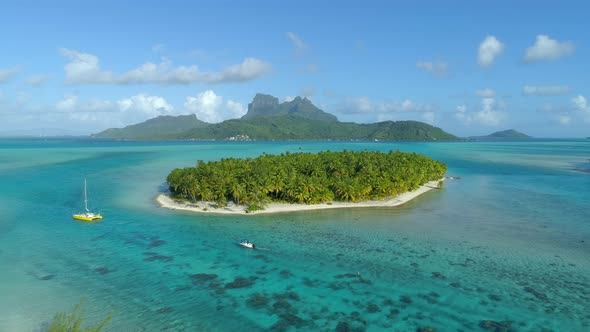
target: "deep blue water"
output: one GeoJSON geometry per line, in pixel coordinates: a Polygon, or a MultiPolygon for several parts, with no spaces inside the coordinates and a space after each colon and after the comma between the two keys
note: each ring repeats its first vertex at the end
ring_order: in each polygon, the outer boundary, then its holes
{"type": "Polygon", "coordinates": [[[560,140],[512,142],[419,143],[315,142],[224,143],[214,142],[129,142],[76,139],[0,139],[0,331],[37,331],[59,311],[70,309],[83,299],[89,322],[113,313],[108,331],[234,331],[238,329],[267,330],[335,330],[337,326],[370,331],[412,331],[428,325],[440,331],[483,331],[484,320],[508,321],[513,331],[588,331],[590,322],[590,141],[560,140]],[[200,215],[159,208],[154,201],[171,169],[193,165],[199,160],[212,160],[228,157],[253,157],[265,153],[334,150],[397,150],[417,152],[448,163],[449,175],[461,178],[447,181],[443,190],[431,191],[400,207],[343,209],[251,216],[200,215]],[[70,215],[82,209],[83,178],[87,177],[91,207],[106,216],[102,222],[91,224],[73,221],[70,215]],[[246,236],[264,250],[246,250],[236,245],[237,240],[246,236]]]}

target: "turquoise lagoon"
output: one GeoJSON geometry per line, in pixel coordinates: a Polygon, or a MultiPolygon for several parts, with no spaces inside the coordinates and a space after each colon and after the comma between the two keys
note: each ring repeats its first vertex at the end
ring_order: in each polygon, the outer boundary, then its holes
{"type": "Polygon", "coordinates": [[[108,331],[169,331],[302,330],[415,331],[421,327],[432,327],[440,331],[483,331],[510,326],[512,331],[588,331],[590,327],[590,177],[590,141],[570,140],[510,142],[421,143],[320,142],[217,143],[211,142],[126,142],[83,139],[1,139],[0,144],[0,331],[40,331],[57,311],[69,310],[83,298],[90,323],[112,313],[108,331]],[[212,160],[228,157],[253,157],[265,153],[333,151],[340,150],[410,150],[448,163],[449,175],[461,178],[447,181],[443,190],[433,190],[400,207],[342,209],[253,216],[230,216],[195,214],[158,208],[153,199],[165,188],[165,176],[174,168],[194,165],[197,160],[212,160]],[[106,216],[102,222],[91,224],[73,221],[70,215],[82,209],[83,178],[87,177],[91,207],[106,216]],[[240,238],[248,238],[263,249],[252,251],[235,245],[240,238]]]}

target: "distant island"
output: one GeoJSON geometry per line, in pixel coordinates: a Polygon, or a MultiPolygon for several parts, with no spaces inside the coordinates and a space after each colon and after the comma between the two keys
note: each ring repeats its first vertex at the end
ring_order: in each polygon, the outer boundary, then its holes
{"type": "Polygon", "coordinates": [[[499,131],[495,132],[491,134],[483,136],[473,136],[469,137],[469,139],[474,140],[484,140],[507,139],[528,139],[533,137],[513,129],[507,129],[509,130],[499,131]]]}
{"type": "Polygon", "coordinates": [[[329,152],[309,153],[287,153],[279,155],[263,155],[259,157],[244,159],[231,158],[207,162],[199,161],[196,167],[192,167],[173,170],[167,177],[170,194],[158,196],[158,202],[164,207],[202,212],[241,213],[262,211],[269,208],[269,212],[292,211],[319,208],[329,208],[359,206],[393,206],[401,204],[428,190],[441,187],[443,177],[447,170],[446,164],[439,162],[427,157],[413,153],[393,152],[386,153],[369,151],[355,152],[329,152]]]}
{"type": "Polygon", "coordinates": [[[309,99],[298,97],[291,101],[280,103],[277,97],[258,93],[248,107],[248,112],[240,119],[234,119],[212,124],[201,121],[194,114],[177,116],[161,116],[136,124],[121,128],[111,128],[91,136],[98,138],[156,140],[216,140],[239,141],[259,140],[266,141],[278,140],[282,141],[295,140],[353,140],[376,141],[456,141],[461,139],[436,127],[417,121],[389,121],[367,124],[361,124],[349,122],[340,122],[336,117],[317,108],[309,99]]]}

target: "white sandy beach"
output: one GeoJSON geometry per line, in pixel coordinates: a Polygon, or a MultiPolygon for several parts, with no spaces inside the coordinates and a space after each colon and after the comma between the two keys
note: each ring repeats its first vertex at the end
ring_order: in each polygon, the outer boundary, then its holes
{"type": "Polygon", "coordinates": [[[255,211],[246,213],[247,206],[243,205],[237,205],[231,202],[225,207],[221,208],[217,208],[215,203],[202,201],[195,203],[175,201],[168,194],[160,194],[156,199],[160,206],[168,209],[188,211],[202,213],[231,214],[241,214],[245,215],[264,214],[310,210],[362,207],[391,207],[401,205],[433,189],[438,189],[438,181],[430,181],[413,191],[404,193],[388,199],[365,201],[355,203],[349,202],[333,202],[330,204],[325,203],[319,204],[299,204],[277,203],[268,204],[264,210],[255,211]]]}

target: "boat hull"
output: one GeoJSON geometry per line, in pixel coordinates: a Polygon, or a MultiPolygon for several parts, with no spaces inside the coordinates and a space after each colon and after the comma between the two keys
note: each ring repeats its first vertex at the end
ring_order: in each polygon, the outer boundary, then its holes
{"type": "Polygon", "coordinates": [[[90,222],[102,219],[102,216],[100,215],[91,216],[91,217],[84,215],[73,215],[73,219],[90,222]]]}

